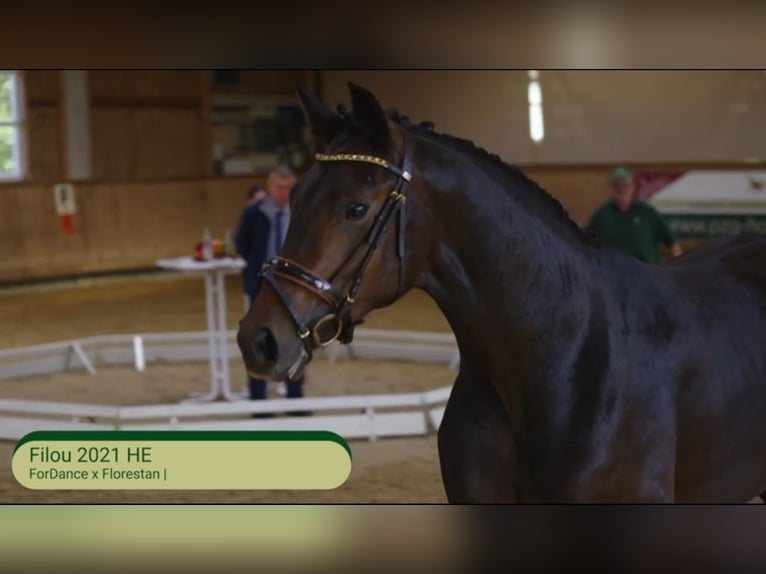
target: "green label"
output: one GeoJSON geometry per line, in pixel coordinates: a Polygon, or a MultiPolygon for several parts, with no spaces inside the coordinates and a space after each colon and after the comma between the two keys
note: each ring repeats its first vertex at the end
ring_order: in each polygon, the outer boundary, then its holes
{"type": "Polygon", "coordinates": [[[48,490],[140,490],[144,489],[191,490],[324,490],[337,488],[347,480],[351,469],[351,454],[347,443],[338,434],[322,431],[39,431],[25,436],[16,444],[11,467],[16,480],[26,488],[48,490]]]}

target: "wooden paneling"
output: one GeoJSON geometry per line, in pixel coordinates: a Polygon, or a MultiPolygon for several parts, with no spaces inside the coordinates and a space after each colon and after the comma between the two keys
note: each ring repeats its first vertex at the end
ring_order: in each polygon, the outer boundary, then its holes
{"type": "Polygon", "coordinates": [[[200,144],[201,122],[198,110],[144,109],[133,112],[132,134],[133,148],[135,156],[135,178],[167,178],[192,177],[200,174],[200,144]]]}
{"type": "Polygon", "coordinates": [[[198,106],[200,117],[200,135],[199,160],[201,168],[200,176],[204,177],[210,177],[214,175],[213,131],[211,114],[212,110],[212,102],[209,75],[201,71],[197,77],[197,84],[200,97],[200,101],[198,106]]]}
{"type": "Polygon", "coordinates": [[[0,251],[0,257],[12,261],[19,261],[24,259],[23,246],[25,237],[28,232],[20,223],[20,219],[17,215],[19,212],[19,192],[15,190],[10,189],[10,185],[0,186],[0,220],[4,221],[0,229],[0,233],[3,247],[0,251]]]}
{"type": "Polygon", "coordinates": [[[130,84],[130,74],[135,74],[135,72],[123,70],[91,70],[88,74],[88,83],[91,97],[91,101],[98,100],[107,100],[114,101],[121,100],[127,102],[133,99],[130,84]]]}
{"type": "Polygon", "coordinates": [[[29,106],[44,105],[55,105],[59,103],[60,97],[60,93],[59,78],[60,72],[55,70],[50,71],[44,70],[31,70],[22,72],[22,80],[27,102],[29,106]]]}
{"type": "Polygon", "coordinates": [[[128,104],[140,104],[144,102],[189,102],[194,103],[199,101],[199,71],[144,71],[122,70],[91,70],[89,74],[90,94],[94,105],[111,105],[119,103],[128,104]]]}
{"type": "MultiPolygon", "coordinates": [[[[227,226],[235,229],[245,202],[245,189],[261,180],[243,177],[194,180],[81,184],[76,189],[78,212],[75,223],[77,231],[72,237],[60,234],[50,185],[0,184],[0,244],[8,247],[0,251],[0,283],[83,273],[152,267],[157,258],[189,254],[207,226],[215,237],[223,237],[227,226]]],[[[524,172],[562,202],[576,222],[585,224],[593,211],[608,197],[607,175],[611,165],[566,167],[526,167],[524,172]]],[[[657,171],[674,171],[705,166],[661,166],[643,165],[636,168],[657,171]]],[[[730,169],[743,169],[732,164],[730,169]]]]}
{"type": "Polygon", "coordinates": [[[62,145],[60,71],[35,70],[21,72],[22,91],[25,104],[25,146],[27,172],[26,177],[28,181],[51,181],[59,178],[62,170],[62,145]]]}
{"type": "Polygon", "coordinates": [[[199,71],[144,71],[140,72],[133,72],[130,78],[130,83],[133,87],[136,100],[169,100],[173,101],[182,100],[193,102],[198,102],[200,98],[199,85],[199,71]]]}
{"type": "MultiPolygon", "coordinates": [[[[151,267],[157,258],[189,253],[205,227],[221,238],[227,226],[235,227],[245,200],[245,190],[258,180],[249,178],[205,179],[201,176],[210,170],[209,127],[207,91],[212,88],[209,71],[89,71],[93,181],[77,186],[78,211],[74,236],[61,235],[50,185],[62,176],[62,151],[60,73],[56,71],[28,71],[23,74],[27,104],[27,151],[31,178],[23,184],[0,183],[0,282],[103,271],[151,267]]],[[[522,165],[534,163],[528,148],[523,71],[498,72],[504,79],[500,91],[494,91],[490,73],[433,72],[429,81],[419,72],[358,72],[352,77],[379,93],[384,106],[398,105],[415,120],[434,119],[438,129],[469,137],[510,162],[520,162],[525,172],[562,202],[576,222],[584,225],[595,208],[608,197],[607,174],[611,165],[582,164],[563,166],[522,165]]],[[[310,75],[304,71],[249,71],[242,71],[240,85],[215,87],[217,93],[292,94],[296,84],[306,85],[310,75]]],[[[346,72],[326,72],[322,76],[330,105],[347,99],[346,72]]],[[[668,164],[632,165],[638,169],[675,171],[712,165],[668,164]]],[[[549,122],[550,137],[561,127],[561,117],[574,111],[550,96],[550,110],[558,109],[559,124],[549,122]]],[[[746,93],[757,95],[760,82],[746,93]]],[[[742,170],[742,164],[730,166],[742,170]]]]}
{"type": "Polygon", "coordinates": [[[253,182],[248,178],[228,179],[122,183],[91,183],[78,185],[75,190],[78,210],[75,220],[76,232],[70,236],[63,235],[60,230],[50,185],[0,184],[0,220],[5,222],[0,228],[0,244],[8,247],[0,251],[0,283],[99,272],[152,267],[157,258],[190,254],[207,226],[216,237],[223,237],[226,227],[235,228],[245,201],[245,191],[253,182]]]}
{"type": "MultiPolygon", "coordinates": [[[[107,182],[207,177],[212,174],[212,134],[209,114],[212,83],[210,71],[104,70],[89,70],[87,76],[90,104],[91,174],[94,181],[107,182]]],[[[62,115],[61,74],[57,71],[30,71],[24,73],[28,126],[27,138],[29,181],[51,183],[63,177],[65,156],[62,115]]],[[[293,95],[296,85],[307,85],[310,75],[305,71],[242,70],[240,84],[219,90],[227,93],[293,95]]]]}
{"type": "Polygon", "coordinates": [[[309,77],[309,72],[302,70],[284,70],[280,71],[268,70],[239,70],[239,82],[232,84],[212,84],[212,74],[210,78],[213,93],[228,94],[288,95],[294,95],[298,85],[308,89],[309,77]]]}
{"type": "Polygon", "coordinates": [[[135,152],[132,142],[132,119],[133,113],[130,109],[92,108],[90,120],[91,130],[92,177],[97,180],[130,180],[134,173],[134,158],[135,152]]]}
{"type": "Polygon", "coordinates": [[[531,167],[523,169],[526,175],[563,203],[572,218],[580,225],[586,224],[596,207],[609,198],[609,190],[606,168],[584,166],[580,168],[554,169],[542,167],[531,167]]]}
{"type": "Polygon", "coordinates": [[[32,181],[52,181],[59,177],[62,171],[60,106],[55,106],[35,106],[27,108],[26,135],[27,141],[26,150],[28,157],[27,163],[28,169],[28,179],[32,181]]]}
{"type": "Polygon", "coordinates": [[[203,106],[202,79],[205,72],[195,71],[89,71],[89,84],[91,103],[92,171],[95,180],[120,181],[198,177],[205,173],[212,161],[203,162],[203,106]]]}

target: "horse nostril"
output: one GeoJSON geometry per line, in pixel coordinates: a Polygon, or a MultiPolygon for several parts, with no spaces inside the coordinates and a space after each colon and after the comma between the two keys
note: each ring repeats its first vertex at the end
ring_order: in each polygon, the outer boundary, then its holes
{"type": "Polygon", "coordinates": [[[261,363],[270,364],[276,363],[278,359],[278,349],[276,340],[268,327],[263,327],[258,332],[255,338],[254,345],[255,353],[261,363]]]}

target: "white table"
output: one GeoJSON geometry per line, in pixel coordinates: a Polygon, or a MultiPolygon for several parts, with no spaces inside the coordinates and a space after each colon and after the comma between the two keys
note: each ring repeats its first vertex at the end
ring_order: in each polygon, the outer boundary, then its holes
{"type": "Polygon", "coordinates": [[[207,393],[194,395],[187,401],[200,402],[208,402],[216,400],[220,396],[229,400],[242,400],[247,394],[232,392],[230,382],[226,320],[226,298],[225,275],[239,273],[247,264],[240,258],[225,258],[199,262],[190,256],[173,258],[157,260],[156,265],[161,268],[203,275],[205,282],[207,322],[210,361],[211,390],[207,393]]]}

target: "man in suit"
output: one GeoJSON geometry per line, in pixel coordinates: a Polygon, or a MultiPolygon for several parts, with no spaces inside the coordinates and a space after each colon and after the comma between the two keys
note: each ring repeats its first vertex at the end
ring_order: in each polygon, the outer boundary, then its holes
{"type": "MultiPolygon", "coordinates": [[[[246,207],[252,205],[261,201],[268,195],[264,187],[260,185],[254,185],[247,189],[247,196],[246,207]]],[[[247,271],[243,270],[242,275],[243,297],[244,311],[247,312],[251,304],[252,299],[248,293],[247,286],[247,271]]]]}
{"type": "Polygon", "coordinates": [[[251,205],[260,201],[265,198],[267,194],[265,189],[260,186],[253,186],[248,189],[247,196],[247,205],[251,205]]]}
{"type": "MultiPolygon", "coordinates": [[[[290,221],[290,209],[289,205],[290,193],[298,180],[292,170],[285,166],[278,166],[269,173],[266,184],[267,195],[261,200],[247,206],[242,214],[237,233],[236,245],[238,253],[244,258],[247,264],[243,272],[243,279],[245,292],[251,303],[261,287],[259,272],[264,262],[276,256],[284,240],[290,221]]],[[[248,377],[250,400],[262,400],[266,398],[267,381],[248,377]]],[[[291,398],[303,397],[304,377],[298,380],[286,383],[286,397],[291,398]]],[[[308,412],[295,412],[287,414],[296,415],[308,415],[308,412]]]]}

